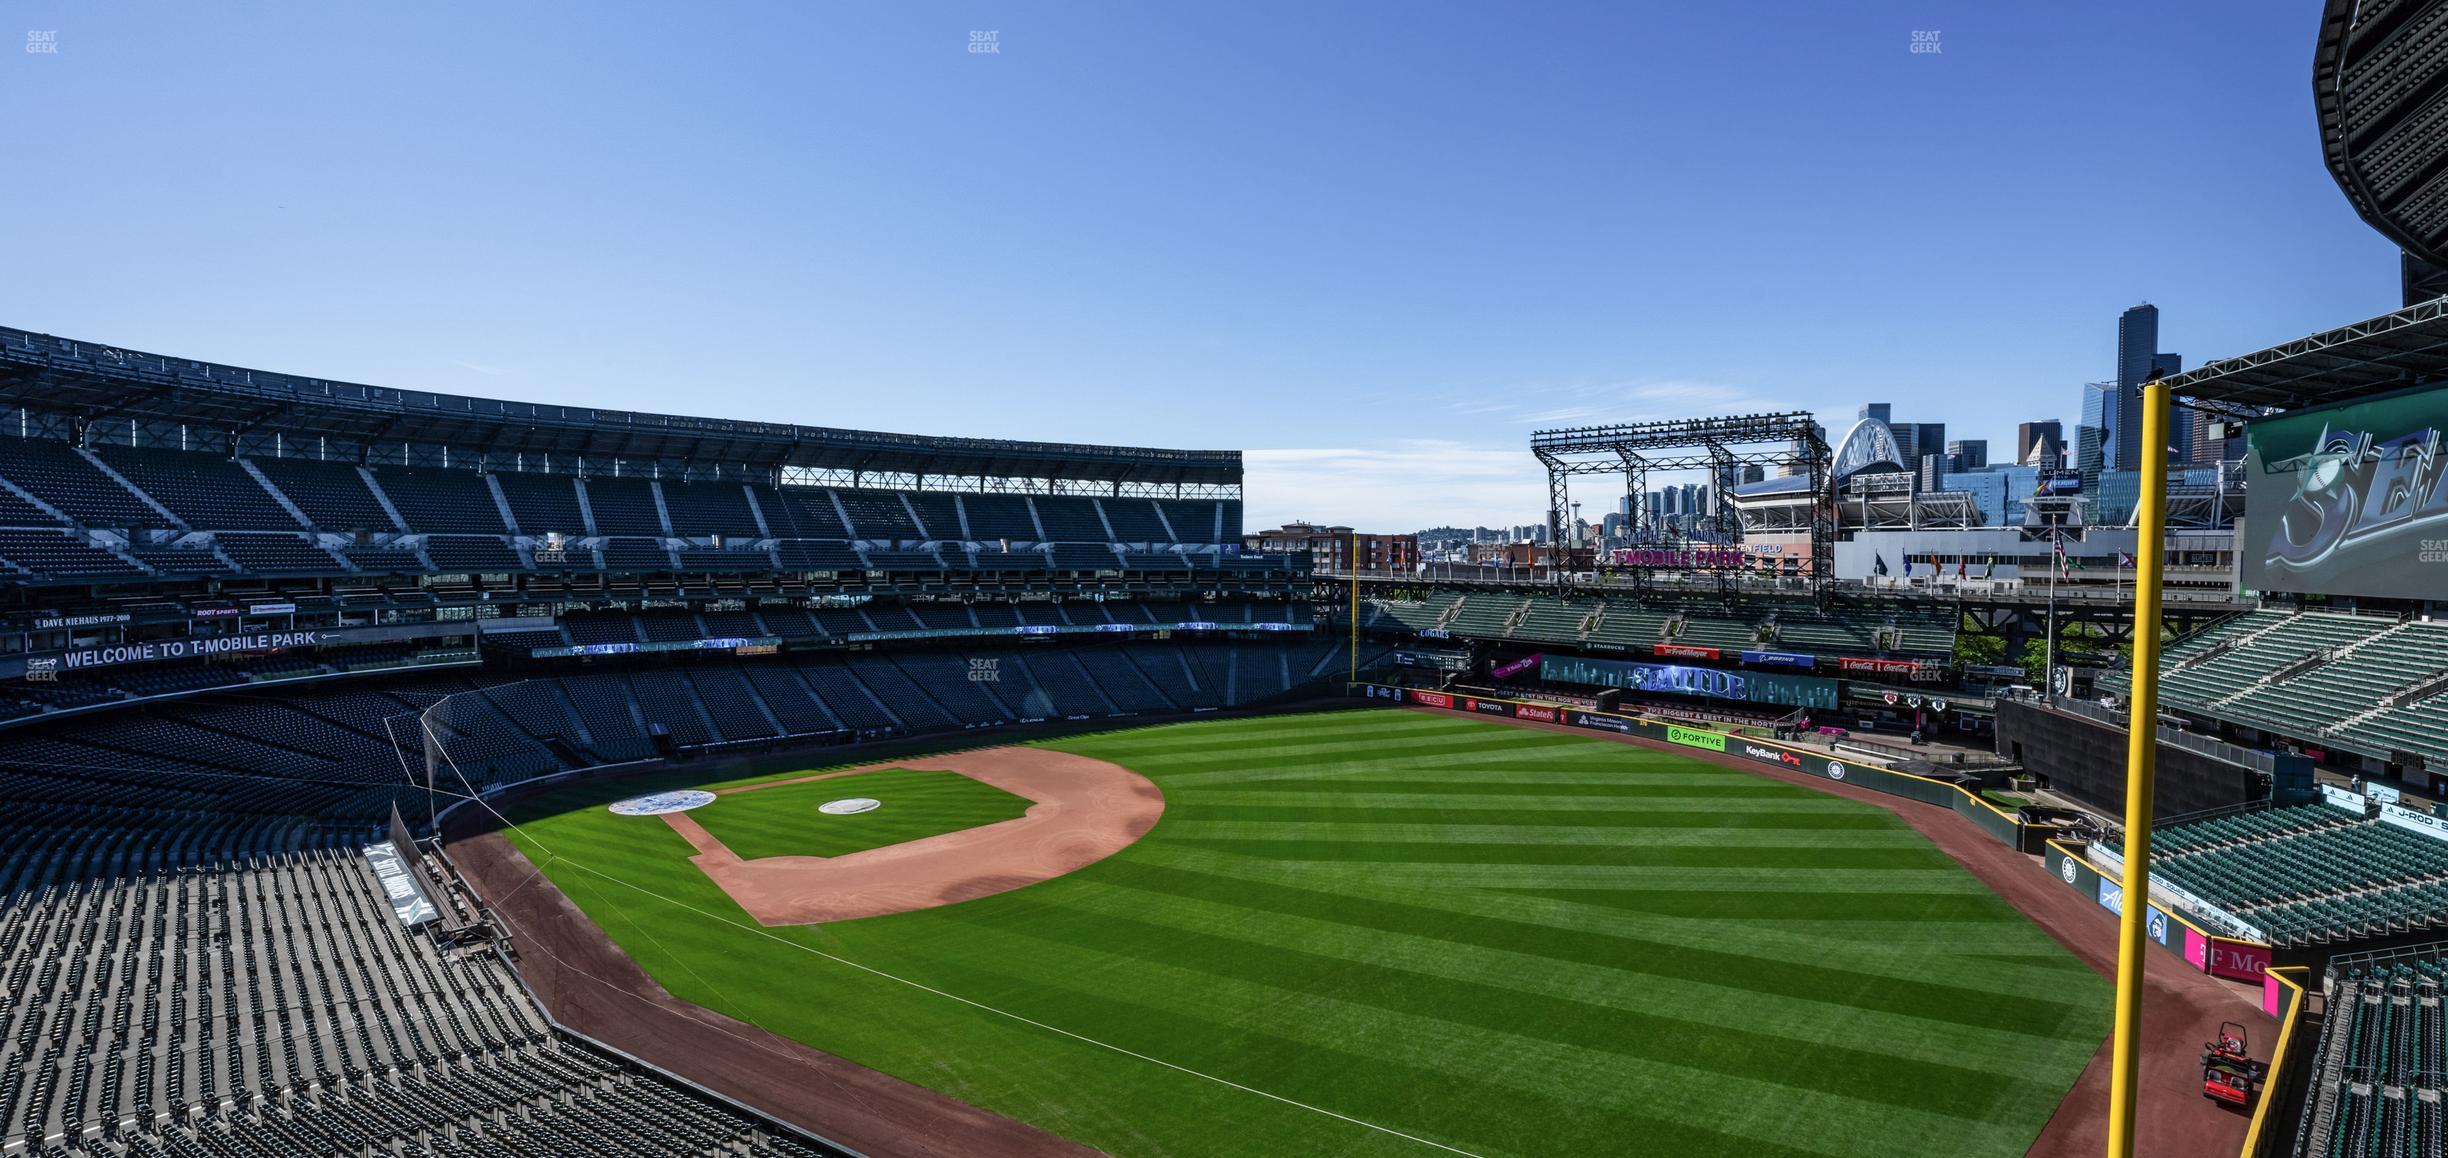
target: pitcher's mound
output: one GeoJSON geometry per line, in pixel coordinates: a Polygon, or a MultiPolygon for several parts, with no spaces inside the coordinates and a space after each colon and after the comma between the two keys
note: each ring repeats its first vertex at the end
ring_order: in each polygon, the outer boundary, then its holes
{"type": "MultiPolygon", "coordinates": [[[[1017,889],[1077,870],[1121,851],[1154,827],[1164,808],[1163,794],[1151,780],[1116,764],[1064,752],[1024,746],[943,754],[909,762],[920,770],[953,772],[1031,801],[1022,817],[831,857],[788,855],[743,859],[688,815],[673,812],[662,817],[696,849],[692,861],[759,922],[768,925],[803,924],[856,919],[946,905],[1017,889]]],[[[722,796],[887,768],[878,766],[721,790],[722,796]]],[[[879,808],[878,798],[854,797],[827,802],[818,811],[837,816],[879,808]]]]}

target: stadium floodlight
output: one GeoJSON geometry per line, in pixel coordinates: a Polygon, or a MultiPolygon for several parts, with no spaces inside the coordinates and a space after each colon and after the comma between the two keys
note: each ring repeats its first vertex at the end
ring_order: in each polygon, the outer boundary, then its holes
{"type": "MultiPolygon", "coordinates": [[[[1739,521],[1727,501],[1746,465],[1798,468],[1807,477],[1810,494],[1811,579],[1826,580],[1832,561],[1835,528],[1834,507],[1826,501],[1832,454],[1811,412],[1791,411],[1540,430],[1533,432],[1530,449],[1547,470],[1549,487],[1548,530],[1555,561],[1550,574],[1561,580],[1568,557],[1567,519],[1574,510],[1568,479],[1581,475],[1621,475],[1625,477],[1628,529],[1634,538],[1704,541],[1715,547],[1739,535],[1739,521]],[[1706,535],[1651,520],[1646,507],[1647,479],[1652,471],[1708,471],[1716,497],[1706,535]]],[[[1731,553],[1708,551],[1694,557],[1714,559],[1731,553]]],[[[1730,570],[1709,563],[1723,578],[1730,570]]]]}

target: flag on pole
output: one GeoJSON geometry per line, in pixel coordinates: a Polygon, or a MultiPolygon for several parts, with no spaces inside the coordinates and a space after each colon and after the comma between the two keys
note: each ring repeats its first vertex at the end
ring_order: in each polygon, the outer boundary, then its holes
{"type": "Polygon", "coordinates": [[[1908,553],[1900,557],[1902,558],[1903,576],[1909,578],[1912,574],[1913,563],[1908,553]]]}
{"type": "Polygon", "coordinates": [[[2137,559],[2135,555],[2125,552],[2118,552],[2118,567],[2123,568],[2130,568],[2137,565],[2137,559]]]}
{"type": "Polygon", "coordinates": [[[1968,556],[1959,556],[1957,578],[1962,579],[1967,577],[1968,561],[1968,556]]]}
{"type": "Polygon", "coordinates": [[[1995,563],[1995,559],[1992,555],[1985,560],[1984,572],[1983,579],[1989,579],[1994,577],[1995,563]]]}
{"type": "Polygon", "coordinates": [[[1883,558],[1883,553],[1874,553],[1874,571],[1875,575],[1883,577],[1888,575],[1889,569],[1883,558]]]}
{"type": "Polygon", "coordinates": [[[2069,569],[2068,564],[2068,558],[2063,545],[2063,539],[2052,539],[2054,558],[2060,577],[2067,577],[2069,569]]]}

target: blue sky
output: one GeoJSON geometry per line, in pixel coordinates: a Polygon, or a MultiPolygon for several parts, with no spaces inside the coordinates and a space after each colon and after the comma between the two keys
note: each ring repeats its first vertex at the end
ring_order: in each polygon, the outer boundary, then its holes
{"type": "Polygon", "coordinates": [[[2110,376],[2116,312],[2146,298],[2163,308],[2163,345],[2198,363],[2393,308],[2394,251],[2356,219],[2320,165],[2310,87],[2314,0],[1509,5],[1377,4],[297,4],[19,0],[7,38],[54,31],[55,53],[5,52],[0,87],[8,139],[0,323],[160,352],[378,384],[594,405],[922,432],[1248,449],[1252,524],[1299,517],[1385,528],[1533,521],[1545,497],[1525,440],[1535,426],[1806,406],[1837,425],[1868,399],[1997,443],[2023,419],[2072,416],[2082,382],[2110,376]],[[1909,51],[1918,30],[1937,31],[1939,53],[1909,51]]]}

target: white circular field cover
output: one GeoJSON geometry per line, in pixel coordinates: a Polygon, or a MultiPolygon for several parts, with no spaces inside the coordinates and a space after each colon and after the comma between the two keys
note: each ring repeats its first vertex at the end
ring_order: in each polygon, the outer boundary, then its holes
{"type": "Polygon", "coordinates": [[[868,812],[880,807],[881,801],[871,798],[846,798],[825,803],[818,808],[821,813],[832,815],[848,815],[868,812]]]}
{"type": "Polygon", "coordinates": [[[679,790],[634,797],[611,804],[608,810],[615,814],[626,816],[651,816],[688,811],[714,802],[716,797],[713,793],[700,790],[679,790]]]}

